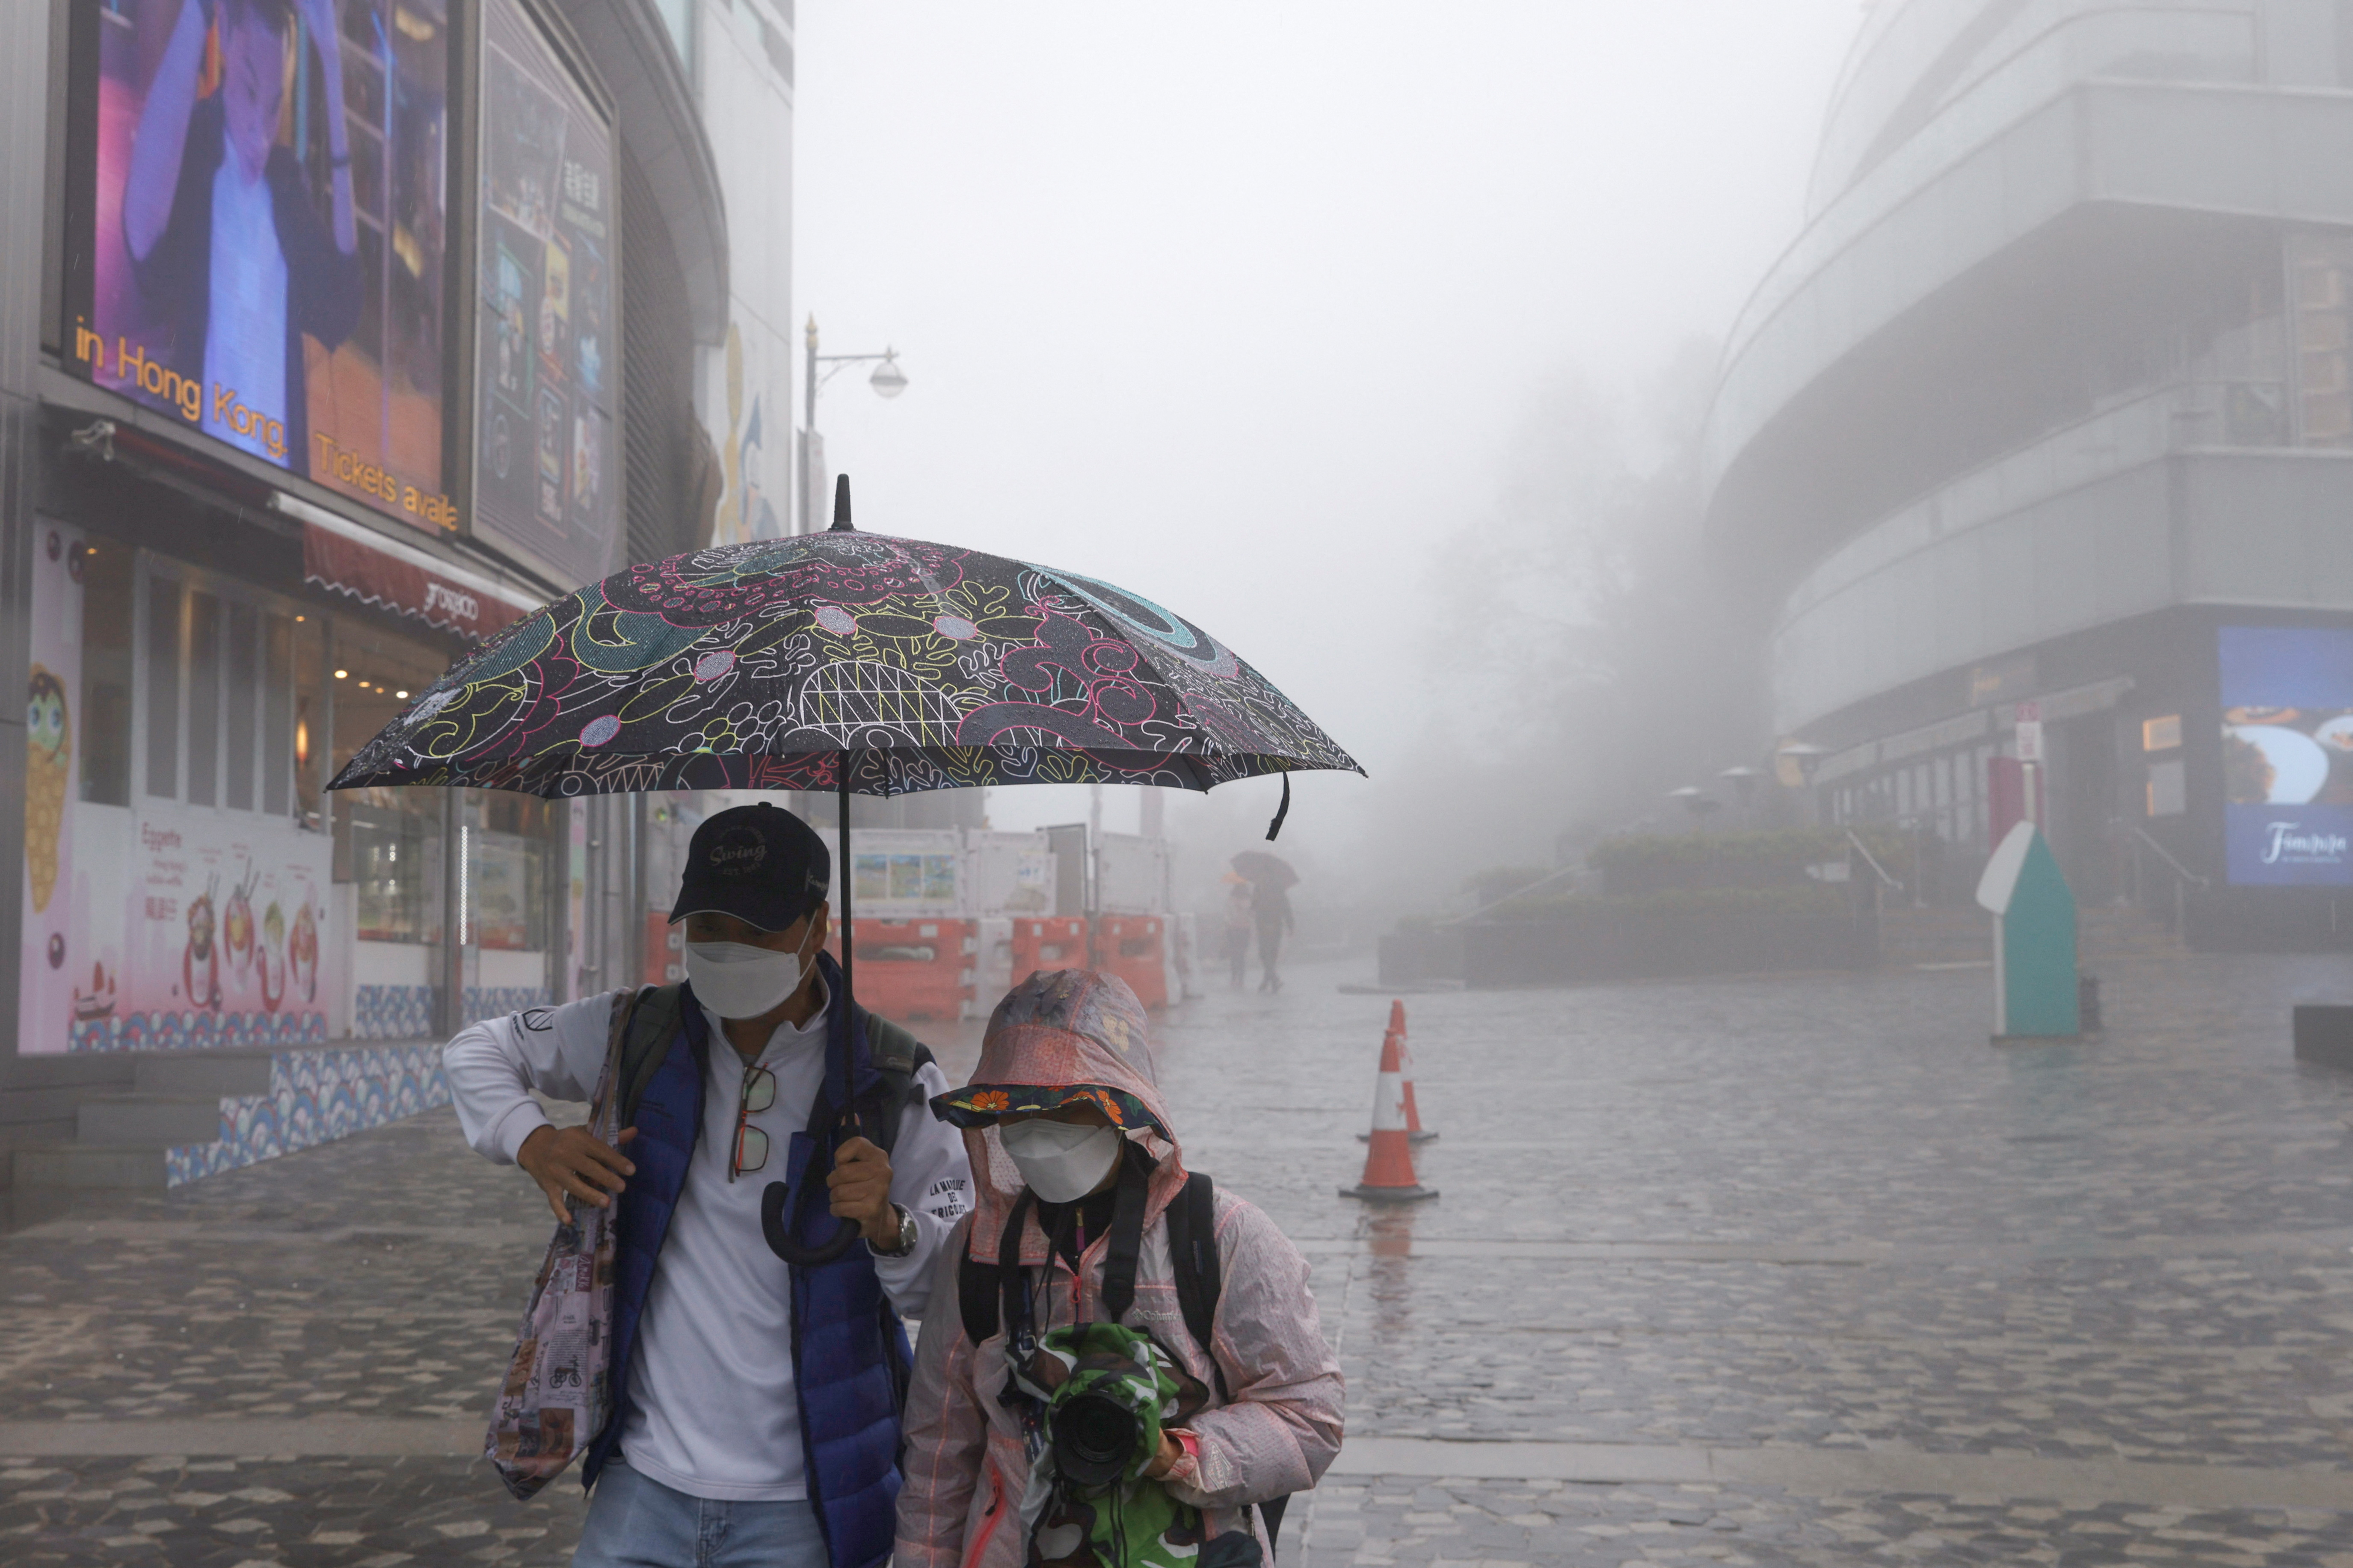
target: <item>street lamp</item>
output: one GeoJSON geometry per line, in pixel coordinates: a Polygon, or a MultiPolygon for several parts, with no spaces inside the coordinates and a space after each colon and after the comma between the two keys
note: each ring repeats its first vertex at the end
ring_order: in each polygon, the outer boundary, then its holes
{"type": "Polygon", "coordinates": [[[1760,771],[1745,764],[1737,764],[1722,771],[1719,776],[1734,785],[1744,824],[1754,826],[1750,821],[1752,797],[1757,781],[1763,776],[1760,771]]]}
{"type": "Polygon", "coordinates": [[[815,514],[817,483],[812,477],[821,447],[815,417],[820,388],[848,363],[880,362],[868,380],[871,390],[885,399],[894,398],[905,390],[909,379],[896,363],[895,347],[877,353],[820,355],[818,329],[812,313],[807,321],[805,416],[797,532],[807,534],[825,525],[815,514]],[[831,367],[820,374],[820,364],[831,367]]]}
{"type": "Polygon", "coordinates": [[[1686,785],[1668,793],[1667,798],[1677,801],[1687,810],[1696,826],[1709,815],[1720,808],[1720,803],[1697,786],[1686,785]]]}

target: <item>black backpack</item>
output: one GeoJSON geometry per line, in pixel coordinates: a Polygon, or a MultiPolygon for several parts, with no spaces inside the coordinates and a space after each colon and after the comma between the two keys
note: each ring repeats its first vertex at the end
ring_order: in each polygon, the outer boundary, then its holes
{"type": "MultiPolygon", "coordinates": [[[[1214,1185],[1207,1173],[1191,1172],[1185,1188],[1164,1212],[1175,1271],[1175,1283],[1186,1331],[1208,1357],[1220,1400],[1231,1404],[1231,1394],[1212,1347],[1214,1318],[1221,1291],[1221,1265],[1215,1241],[1214,1185]]],[[[975,1262],[968,1252],[959,1262],[958,1287],[960,1314],[968,1342],[976,1346],[997,1332],[1001,1323],[1008,1280],[1004,1265],[975,1262]]],[[[1256,1505],[1264,1515],[1270,1544],[1275,1542],[1289,1500],[1287,1496],[1256,1505]]],[[[1008,1229],[1017,1234],[1028,1209],[1028,1193],[1013,1210],[1008,1229]]],[[[1127,1304],[1120,1302],[1116,1317],[1127,1304]]]]}

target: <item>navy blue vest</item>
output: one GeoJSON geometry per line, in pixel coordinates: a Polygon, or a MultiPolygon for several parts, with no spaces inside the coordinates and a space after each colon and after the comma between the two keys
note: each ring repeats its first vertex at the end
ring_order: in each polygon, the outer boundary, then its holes
{"type": "MultiPolygon", "coordinates": [[[[871,1252],[861,1239],[830,1265],[791,1268],[792,1350],[807,1482],[833,1568],[873,1568],[892,1552],[900,1485],[900,1413],[912,1358],[905,1333],[875,1274],[871,1252]]],[[[617,1206],[612,1351],[613,1415],[586,1456],[583,1482],[590,1487],[616,1451],[632,1406],[628,1378],[640,1320],[670,1222],[682,1194],[698,1135],[710,1043],[705,1021],[689,989],[681,997],[681,1026],[637,1104],[629,1155],[638,1168],[617,1206]]],[[[823,1087],[810,1126],[827,1129],[822,1142],[806,1131],[793,1135],[784,1174],[794,1194],[786,1214],[799,1214],[801,1183],[819,1183],[802,1218],[800,1239],[811,1247],[829,1239],[838,1223],[820,1200],[834,1146],[842,1137],[839,1109],[868,1096],[881,1081],[870,1057],[862,1010],[847,1018],[839,969],[829,956],[818,959],[831,995],[823,1087]]]]}

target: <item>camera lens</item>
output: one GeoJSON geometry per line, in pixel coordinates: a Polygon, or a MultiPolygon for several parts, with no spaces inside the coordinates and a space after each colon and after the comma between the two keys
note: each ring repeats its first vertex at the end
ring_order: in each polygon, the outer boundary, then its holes
{"type": "Polygon", "coordinates": [[[1052,1415],[1051,1447],[1059,1473],[1078,1485],[1092,1487],[1106,1486],[1121,1478],[1136,1454],[1142,1438],[1137,1415],[1117,1402],[1099,1394],[1079,1394],[1058,1405],[1052,1415]]]}

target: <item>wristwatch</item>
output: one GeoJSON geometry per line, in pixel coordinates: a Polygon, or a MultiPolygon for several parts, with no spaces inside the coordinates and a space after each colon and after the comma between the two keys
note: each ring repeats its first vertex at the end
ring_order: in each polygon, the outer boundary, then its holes
{"type": "Polygon", "coordinates": [[[892,1247],[872,1248],[878,1257],[902,1258],[913,1252],[919,1236],[917,1225],[913,1215],[902,1205],[893,1203],[892,1207],[899,1216],[899,1226],[895,1242],[892,1247]]]}

